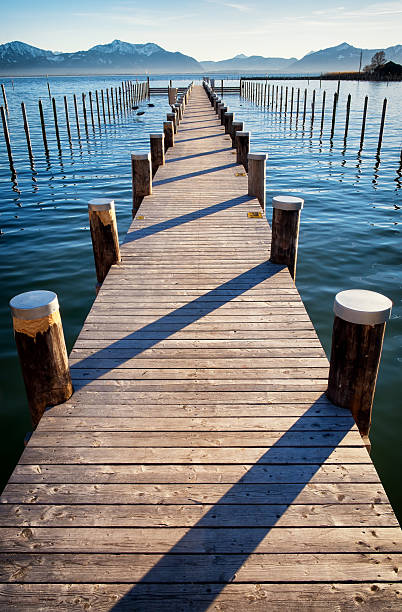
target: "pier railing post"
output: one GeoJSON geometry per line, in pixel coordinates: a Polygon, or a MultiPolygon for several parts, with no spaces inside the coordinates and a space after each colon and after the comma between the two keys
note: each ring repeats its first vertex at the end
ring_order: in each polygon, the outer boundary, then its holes
{"type": "Polygon", "coordinates": [[[248,195],[256,197],[265,212],[266,196],[265,192],[266,190],[266,161],[269,156],[265,153],[248,153],[248,195]]]}
{"type": "Polygon", "coordinates": [[[391,315],[392,303],[390,299],[378,293],[365,290],[352,289],[340,292],[336,295],[334,303],[334,318],[331,355],[327,395],[330,401],[337,405],[351,410],[352,414],[360,432],[368,447],[369,443],[368,436],[370,428],[372,408],[386,324],[391,315]]]}
{"type": "Polygon", "coordinates": [[[225,134],[231,134],[231,129],[234,117],[234,113],[232,112],[226,112],[224,115],[224,120],[225,134]]]}
{"type": "Polygon", "coordinates": [[[152,178],[151,157],[151,153],[146,154],[131,154],[132,172],[133,206],[132,213],[133,218],[134,218],[144,197],[152,194],[152,178]]]}
{"type": "Polygon", "coordinates": [[[219,111],[219,116],[220,122],[223,127],[224,124],[224,118],[225,114],[228,110],[227,106],[223,105],[221,105],[219,111]]]}
{"type": "Polygon", "coordinates": [[[232,144],[232,148],[236,148],[236,132],[239,131],[243,131],[244,127],[244,123],[240,121],[233,121],[232,123],[230,137],[231,135],[232,144]]]}
{"type": "Polygon", "coordinates": [[[174,146],[174,125],[172,121],[168,121],[163,123],[164,131],[164,145],[165,151],[166,153],[167,149],[174,146]]]}
{"type": "Polygon", "coordinates": [[[167,113],[167,121],[171,121],[173,123],[174,131],[174,132],[176,135],[178,126],[177,116],[175,112],[171,112],[173,113],[167,113]]]}
{"type": "Polygon", "coordinates": [[[237,150],[236,163],[238,164],[242,164],[247,172],[248,168],[248,157],[250,146],[250,132],[244,131],[237,131],[235,136],[236,142],[236,152],[237,150]]]}
{"type": "Polygon", "coordinates": [[[301,209],[303,208],[304,202],[302,198],[291,196],[274,196],[273,201],[272,232],[270,261],[274,263],[287,265],[292,278],[295,279],[296,275],[299,230],[301,209]]]}
{"type": "Polygon", "coordinates": [[[114,201],[110,199],[101,198],[91,200],[88,204],[89,221],[93,248],[98,287],[102,284],[111,266],[112,265],[121,261],[114,201]]]}
{"type": "Polygon", "coordinates": [[[36,428],[44,412],[47,407],[63,403],[71,397],[73,391],[63,330],[60,316],[58,299],[56,293],[49,291],[31,291],[17,295],[11,299],[10,306],[13,319],[14,334],[26,390],[33,427],[36,428]]]}
{"type": "Polygon", "coordinates": [[[151,154],[152,172],[153,177],[159,167],[165,164],[165,153],[164,142],[165,138],[164,133],[160,133],[156,134],[150,134],[150,146],[151,154]]]}

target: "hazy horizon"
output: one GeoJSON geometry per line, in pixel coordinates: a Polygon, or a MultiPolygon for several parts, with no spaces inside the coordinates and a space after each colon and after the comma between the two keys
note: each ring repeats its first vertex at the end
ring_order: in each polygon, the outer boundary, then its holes
{"type": "Polygon", "coordinates": [[[33,3],[27,0],[15,0],[12,6],[3,7],[1,44],[17,40],[45,49],[62,52],[74,52],[88,49],[98,44],[107,44],[117,39],[132,43],[155,43],[169,51],[179,51],[201,61],[217,61],[230,58],[242,53],[267,57],[301,58],[309,52],[335,46],[345,41],[358,48],[379,49],[401,44],[402,8],[400,2],[367,2],[360,0],[341,2],[336,6],[329,0],[308,0],[300,4],[294,0],[283,0],[279,6],[276,2],[260,0],[208,0],[186,1],[172,0],[168,3],[156,0],[146,8],[138,1],[121,0],[112,5],[104,0],[71,0],[68,6],[42,0],[33,3]]]}

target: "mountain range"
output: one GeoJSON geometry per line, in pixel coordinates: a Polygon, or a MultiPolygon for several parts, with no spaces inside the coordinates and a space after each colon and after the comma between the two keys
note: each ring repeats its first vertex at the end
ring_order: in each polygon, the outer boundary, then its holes
{"type": "Polygon", "coordinates": [[[115,40],[108,44],[94,46],[88,50],[71,53],[64,53],[45,50],[17,41],[0,45],[0,75],[9,76],[48,74],[71,75],[81,74],[176,73],[251,73],[318,74],[326,72],[358,71],[361,58],[362,67],[369,63],[375,52],[385,50],[386,61],[391,60],[396,63],[402,63],[402,44],[384,49],[359,49],[346,43],[318,51],[309,53],[301,59],[240,55],[225,60],[215,61],[199,61],[185,54],[167,51],[155,43],[135,44],[115,40]]]}

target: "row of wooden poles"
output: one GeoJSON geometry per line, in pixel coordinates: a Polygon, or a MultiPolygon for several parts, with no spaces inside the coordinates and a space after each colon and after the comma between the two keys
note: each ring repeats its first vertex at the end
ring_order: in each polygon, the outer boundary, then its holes
{"type": "MultiPolygon", "coordinates": [[[[81,139],[81,132],[84,128],[87,138],[89,134],[89,126],[91,122],[93,131],[97,122],[100,131],[103,122],[105,126],[121,114],[129,112],[138,102],[149,98],[149,80],[141,82],[123,81],[119,87],[95,90],[95,95],[90,91],[88,95],[89,107],[87,109],[87,93],[81,93],[82,105],[82,114],[84,126],[80,124],[77,96],[73,93],[73,101],[77,138],[81,139]]],[[[0,107],[4,136],[11,170],[15,175],[15,168],[10,136],[7,120],[9,109],[5,89],[2,83],[2,90],[4,105],[0,107]]],[[[21,108],[29,158],[32,164],[34,159],[27,113],[25,103],[21,101],[21,108]]],[[[43,143],[46,155],[49,155],[48,137],[42,100],[39,99],[38,104],[43,143]]],[[[51,97],[51,102],[53,113],[55,134],[59,152],[62,148],[59,125],[59,118],[55,98],[51,97]]],[[[67,135],[70,145],[72,141],[72,133],[70,121],[70,114],[67,96],[64,96],[64,111],[67,135]]]]}
{"type": "MultiPolygon", "coordinates": [[[[370,450],[369,434],[374,396],[386,324],[391,315],[392,303],[390,299],[376,292],[359,289],[343,291],[337,294],[334,303],[334,319],[327,396],[336,405],[350,409],[366,445],[370,450]]],[[[266,206],[266,161],[268,157],[266,153],[249,153],[250,133],[243,131],[243,122],[234,122],[234,114],[205,81],[204,88],[214,109],[237,151],[237,163],[242,164],[248,174],[248,194],[258,199],[265,212],[266,206]]],[[[273,210],[271,227],[272,233],[270,259],[272,263],[286,265],[293,279],[295,279],[297,258],[300,218],[304,202],[302,198],[291,196],[274,196],[272,203],[273,210]]]]}
{"type": "MultiPolygon", "coordinates": [[[[24,380],[33,427],[36,428],[46,408],[62,403],[71,397],[73,390],[57,295],[53,292],[39,290],[19,294],[10,301],[15,339],[24,380]]],[[[133,190],[133,218],[137,212],[143,198],[152,193],[152,178],[160,165],[165,165],[165,153],[168,148],[174,146],[174,137],[193,88],[192,82],[187,89],[173,103],[174,112],[167,114],[167,121],[163,123],[164,133],[150,134],[150,154],[131,154],[133,190]]],[[[112,265],[121,261],[114,200],[101,198],[90,201],[88,207],[90,228],[96,271],[98,291],[112,265]]]]}
{"type": "MultiPolygon", "coordinates": [[[[307,102],[308,94],[306,88],[302,94],[300,88],[287,87],[266,83],[257,83],[253,81],[241,80],[240,96],[262,107],[271,109],[289,116],[291,121],[294,115],[297,123],[301,114],[302,125],[304,129],[307,115],[307,102]]],[[[381,151],[387,106],[387,98],[384,98],[383,102],[377,149],[377,153],[381,151]]],[[[339,89],[333,95],[330,140],[332,140],[334,136],[339,96],[339,89]]],[[[363,106],[362,121],[360,137],[360,149],[363,149],[367,118],[368,103],[369,99],[366,94],[363,106]]],[[[346,141],[349,129],[351,106],[351,94],[348,94],[346,109],[344,133],[344,140],[346,141]]],[[[326,102],[326,91],[322,91],[321,112],[318,116],[320,123],[320,133],[323,134],[326,102]]],[[[310,127],[312,130],[315,120],[317,96],[315,88],[312,93],[310,116],[310,127]]]]}

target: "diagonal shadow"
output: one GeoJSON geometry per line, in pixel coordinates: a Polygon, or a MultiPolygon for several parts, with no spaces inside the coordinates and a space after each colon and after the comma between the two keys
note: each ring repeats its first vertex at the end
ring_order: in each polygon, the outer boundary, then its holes
{"type": "Polygon", "coordinates": [[[231,150],[231,147],[226,147],[226,148],[208,151],[189,155],[175,158],[173,159],[166,159],[166,163],[171,163],[181,161],[186,159],[190,159],[214,154],[224,152],[231,150]]]}
{"type": "Polygon", "coordinates": [[[191,138],[185,139],[177,138],[177,143],[187,142],[196,140],[200,140],[204,139],[220,137],[223,135],[223,131],[219,133],[213,134],[204,136],[191,138]]]}
{"type": "MultiPolygon", "coordinates": [[[[121,364],[134,357],[163,340],[174,334],[203,317],[274,275],[285,267],[268,262],[264,262],[224,283],[147,325],[110,344],[106,349],[101,349],[89,357],[84,358],[71,367],[72,374],[78,370],[83,369],[94,368],[94,359],[110,357],[107,351],[123,347],[127,340],[133,341],[134,345],[130,357],[121,357],[117,362],[121,364]]],[[[78,386],[74,380],[75,388],[85,386],[85,380],[78,386]]],[[[103,372],[117,367],[115,359],[113,367],[101,371],[103,372]]],[[[96,378],[94,371],[92,381],[96,378]]]]}
{"type": "Polygon", "coordinates": [[[229,163],[219,166],[213,167],[203,170],[188,173],[168,178],[153,182],[153,186],[156,186],[171,183],[177,181],[191,178],[215,172],[218,172],[225,169],[232,168],[236,167],[237,163],[229,163]]]}
{"type": "MultiPolygon", "coordinates": [[[[209,610],[212,603],[224,588],[236,580],[236,574],[247,561],[249,557],[276,526],[288,508],[297,498],[312,478],[353,426],[353,419],[347,410],[338,427],[332,422],[331,434],[322,430],[322,446],[309,446],[309,435],[303,423],[317,414],[316,407],[313,403],[301,418],[271,447],[257,461],[181,539],[160,559],[111,609],[116,612],[124,610],[148,611],[151,604],[157,602],[170,608],[172,601],[186,607],[172,607],[172,609],[202,612],[209,610]],[[270,471],[279,464],[294,466],[295,476],[289,475],[288,482],[270,484],[270,471]],[[293,435],[301,430],[305,432],[305,442],[300,446],[295,446],[293,435]],[[167,583],[171,585],[170,597],[163,601],[164,587],[167,583]],[[270,506],[278,503],[273,514],[270,506]],[[239,513],[234,511],[234,505],[241,508],[239,513]],[[265,471],[265,477],[260,476],[265,471]]],[[[278,552],[273,542],[271,553],[278,552]]],[[[129,575],[125,575],[125,581],[129,581],[129,575]]],[[[261,582],[249,578],[249,582],[261,582]]]]}
{"type": "Polygon", "coordinates": [[[205,208],[201,209],[170,219],[133,231],[129,231],[125,238],[124,243],[125,244],[154,234],[193,221],[236,206],[244,203],[255,198],[252,196],[244,195],[215,204],[205,208]]]}

